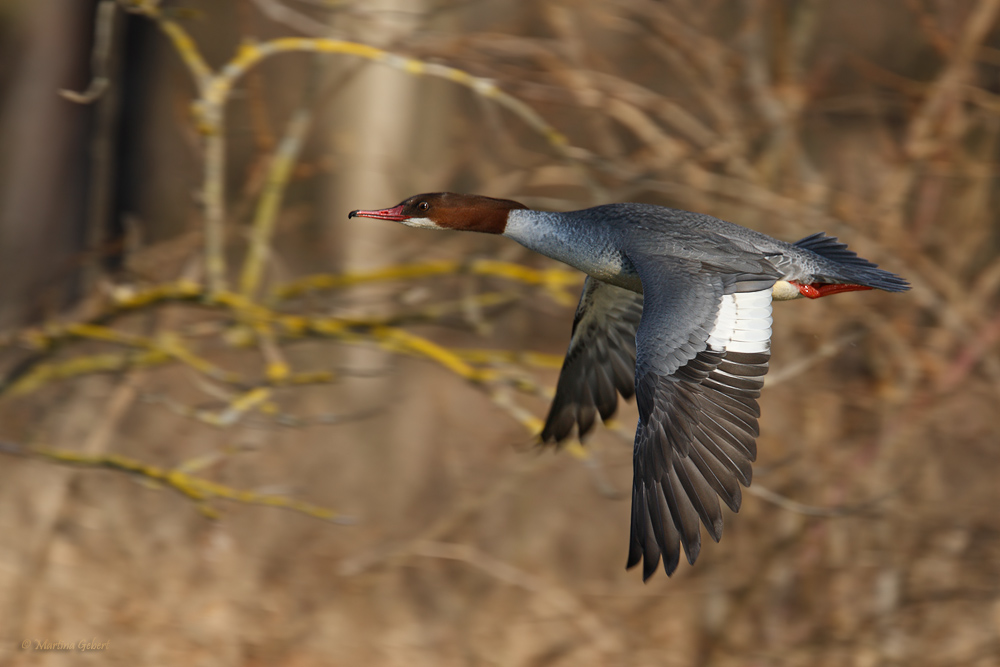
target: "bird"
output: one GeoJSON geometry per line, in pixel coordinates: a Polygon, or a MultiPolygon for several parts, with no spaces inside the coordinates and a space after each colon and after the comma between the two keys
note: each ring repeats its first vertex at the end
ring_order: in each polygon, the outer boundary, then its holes
{"type": "Polygon", "coordinates": [[[607,421],[617,410],[618,398],[636,398],[639,415],[634,442],[630,537],[626,569],[641,564],[644,582],[658,570],[661,561],[668,577],[677,569],[682,551],[693,566],[701,550],[701,525],[716,543],[721,539],[723,521],[720,500],[735,513],[741,506],[741,486],[750,486],[760,412],[757,402],[769,364],[773,300],[822,297],[842,292],[877,289],[895,293],[911,289],[906,280],[857,255],[836,238],[819,231],[791,244],[709,215],[640,203],[614,203],[568,212],[535,211],[518,202],[479,195],[443,192],[415,195],[390,208],[350,211],[349,216],[394,221],[415,228],[472,231],[504,236],[587,274],[552,403],[540,437],[542,442],[562,442],[575,430],[581,439],[594,428],[597,415],[607,421]]]}

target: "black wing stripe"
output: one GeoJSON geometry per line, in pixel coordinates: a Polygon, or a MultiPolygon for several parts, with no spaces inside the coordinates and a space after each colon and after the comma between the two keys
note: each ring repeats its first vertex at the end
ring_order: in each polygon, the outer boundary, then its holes
{"type": "Polygon", "coordinates": [[[717,371],[725,373],[732,376],[753,377],[763,376],[767,373],[768,369],[766,361],[762,364],[743,364],[734,362],[728,355],[718,366],[717,371]]]}
{"type": "MultiPolygon", "coordinates": [[[[761,353],[747,353],[743,352],[727,351],[724,359],[732,365],[741,367],[752,366],[763,366],[766,374],[767,365],[769,361],[769,354],[761,353]]],[[[737,368],[736,373],[743,374],[741,369],[737,368]]]]}
{"type": "Polygon", "coordinates": [[[754,377],[748,377],[744,378],[724,373],[714,372],[701,384],[707,388],[711,388],[715,390],[737,399],[743,397],[758,398],[760,394],[760,382],[754,377]]]}

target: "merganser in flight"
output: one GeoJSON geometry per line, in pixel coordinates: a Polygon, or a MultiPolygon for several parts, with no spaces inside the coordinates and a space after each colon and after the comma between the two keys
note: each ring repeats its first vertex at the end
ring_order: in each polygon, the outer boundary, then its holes
{"type": "Polygon", "coordinates": [[[396,221],[412,227],[476,231],[506,236],[529,248],[587,273],[558,387],[540,439],[561,442],[576,428],[581,438],[592,429],[597,413],[606,421],[617,410],[617,395],[638,397],[639,419],[634,443],[630,549],[626,567],[643,562],[643,580],[653,575],[662,557],[667,576],[678,567],[681,545],[690,564],[694,564],[701,547],[700,522],[717,542],[724,527],[719,498],[734,512],[740,510],[741,484],[749,487],[758,433],[758,398],[770,357],[771,301],[803,297],[816,298],[840,292],[875,289],[901,293],[911,288],[905,280],[856,255],[837,239],[818,232],[792,244],[710,216],[647,204],[619,203],[562,213],[531,210],[518,202],[475,195],[435,193],[414,196],[389,209],[353,211],[348,215],[396,221]]]}

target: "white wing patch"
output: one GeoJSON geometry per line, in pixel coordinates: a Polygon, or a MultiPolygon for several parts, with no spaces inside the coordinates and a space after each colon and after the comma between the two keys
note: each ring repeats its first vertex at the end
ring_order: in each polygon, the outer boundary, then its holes
{"type": "Polygon", "coordinates": [[[756,353],[769,352],[772,320],[771,313],[772,289],[758,291],[724,295],[715,324],[707,341],[710,348],[717,351],[728,351],[744,353],[756,353]]]}

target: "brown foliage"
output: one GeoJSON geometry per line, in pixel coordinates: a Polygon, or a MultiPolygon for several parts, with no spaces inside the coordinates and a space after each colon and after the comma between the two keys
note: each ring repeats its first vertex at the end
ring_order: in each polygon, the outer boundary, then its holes
{"type": "MultiPolygon", "coordinates": [[[[1000,663],[1000,405],[1000,257],[996,214],[998,121],[996,24],[1000,0],[848,2],[592,0],[399,7],[246,0],[193,18],[172,6],[122,2],[162,28],[164,56],[150,64],[157,97],[183,110],[196,80],[196,119],[160,111],[143,127],[152,146],[189,145],[188,168],[153,170],[137,215],[144,234],[127,237],[124,272],[106,277],[88,253],[76,284],[85,298],[37,326],[6,333],[0,358],[0,663],[81,662],[95,653],[18,650],[22,641],[111,641],[97,658],[117,664],[419,664],[992,665],[1000,663]],[[347,210],[383,206],[425,190],[466,190],[567,210],[609,201],[645,201],[710,213],[791,241],[821,228],[913,283],[908,295],[864,293],[776,306],[772,368],[764,394],[755,485],[718,545],[707,544],[697,565],[643,585],[637,572],[625,572],[633,405],[583,447],[538,452],[529,445],[569,333],[575,276],[500,239],[426,233],[346,220],[347,210]],[[280,37],[289,31],[314,37],[243,47],[224,71],[241,36],[280,37]],[[328,507],[355,518],[356,525],[330,525],[328,507]],[[195,216],[186,234],[168,233],[170,222],[195,216]],[[391,57],[354,42],[378,41],[391,57]],[[197,216],[186,195],[199,188],[197,216]]],[[[57,282],[67,271],[6,247],[3,270],[57,282]]],[[[104,102],[114,77],[75,100],[104,102]]],[[[4,306],[14,313],[38,296],[27,290],[4,306]]]]}

